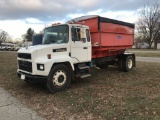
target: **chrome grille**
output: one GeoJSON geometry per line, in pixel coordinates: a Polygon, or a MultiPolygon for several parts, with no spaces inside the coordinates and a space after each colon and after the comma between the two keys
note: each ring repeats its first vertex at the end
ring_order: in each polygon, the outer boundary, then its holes
{"type": "Polygon", "coordinates": [[[27,61],[18,60],[19,69],[29,72],[32,72],[32,63],[27,61]]]}

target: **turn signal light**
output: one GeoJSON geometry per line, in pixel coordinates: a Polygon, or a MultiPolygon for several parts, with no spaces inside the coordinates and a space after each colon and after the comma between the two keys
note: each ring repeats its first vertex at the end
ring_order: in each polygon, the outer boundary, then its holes
{"type": "Polygon", "coordinates": [[[47,58],[50,59],[51,59],[51,54],[47,54],[47,58]]]}

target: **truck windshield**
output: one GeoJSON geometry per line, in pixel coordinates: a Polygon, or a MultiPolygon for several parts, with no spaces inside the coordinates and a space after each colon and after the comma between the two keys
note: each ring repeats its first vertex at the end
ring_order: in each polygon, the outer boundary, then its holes
{"type": "Polygon", "coordinates": [[[59,25],[61,26],[56,26],[50,27],[45,29],[44,32],[43,43],[41,44],[59,44],[68,43],[69,35],[69,27],[66,25],[59,25]]]}

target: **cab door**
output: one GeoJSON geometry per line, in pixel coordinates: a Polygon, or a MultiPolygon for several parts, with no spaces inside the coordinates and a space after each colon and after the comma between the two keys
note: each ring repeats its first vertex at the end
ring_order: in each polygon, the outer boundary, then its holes
{"type": "Polygon", "coordinates": [[[80,28],[76,28],[72,27],[71,30],[71,40],[72,38],[71,45],[71,58],[73,59],[73,63],[87,62],[88,60],[88,43],[86,39],[86,38],[83,37],[83,39],[81,35],[82,35],[81,32],[82,32],[80,28]]]}

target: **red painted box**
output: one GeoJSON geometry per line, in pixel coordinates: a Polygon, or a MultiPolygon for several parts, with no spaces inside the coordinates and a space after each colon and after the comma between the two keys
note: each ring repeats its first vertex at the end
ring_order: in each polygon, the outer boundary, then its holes
{"type": "Polygon", "coordinates": [[[89,26],[90,30],[92,46],[92,58],[96,58],[100,57],[111,56],[120,54],[124,53],[127,48],[131,48],[133,46],[134,40],[134,24],[129,23],[112,19],[102,17],[98,16],[93,16],[85,16],[74,19],[75,23],[80,23],[89,26]]]}

